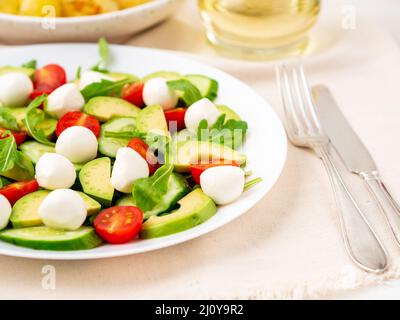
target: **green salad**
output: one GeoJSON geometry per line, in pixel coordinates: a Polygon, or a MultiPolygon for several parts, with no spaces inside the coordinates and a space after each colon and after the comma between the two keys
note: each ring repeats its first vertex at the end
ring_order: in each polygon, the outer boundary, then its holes
{"type": "Polygon", "coordinates": [[[245,170],[247,158],[242,149],[249,126],[239,115],[227,106],[216,103],[219,87],[218,82],[205,75],[195,74],[181,74],[174,71],[158,71],[141,78],[129,73],[111,71],[110,48],[104,38],[99,43],[99,61],[88,70],[78,68],[75,79],[68,79],[64,68],[56,63],[38,67],[35,59],[20,66],[0,66],[0,240],[30,248],[44,250],[88,250],[106,243],[117,245],[133,241],[167,236],[190,229],[206,221],[216,214],[219,206],[230,204],[240,198],[242,193],[262,180],[249,178],[250,172],[245,170]]]}

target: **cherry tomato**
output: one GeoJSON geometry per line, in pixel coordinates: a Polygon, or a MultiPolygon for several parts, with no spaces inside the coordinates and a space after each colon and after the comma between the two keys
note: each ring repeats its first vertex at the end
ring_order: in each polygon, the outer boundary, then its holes
{"type": "Polygon", "coordinates": [[[213,167],[220,166],[234,166],[238,167],[240,166],[237,162],[231,161],[222,160],[218,160],[210,163],[193,165],[191,167],[191,172],[193,180],[199,185],[200,185],[200,177],[203,172],[208,169],[213,167]]]}
{"type": "MultiPolygon", "coordinates": [[[[11,131],[11,132],[15,139],[16,143],[18,146],[24,142],[27,136],[26,132],[22,131],[11,131]]],[[[10,135],[7,135],[3,137],[3,135],[6,131],[10,131],[10,130],[2,128],[0,128],[0,139],[8,137],[10,135]]]]}
{"type": "Polygon", "coordinates": [[[134,206],[115,206],[102,211],[95,219],[93,224],[96,231],[99,236],[106,241],[112,244],[122,244],[130,241],[136,237],[141,229],[143,222],[143,212],[138,208],[134,206]]]}
{"type": "Polygon", "coordinates": [[[31,181],[15,182],[0,189],[0,194],[6,197],[10,203],[12,205],[13,205],[20,199],[24,196],[28,194],[33,192],[38,191],[39,187],[38,183],[35,179],[31,181]]]}
{"type": "Polygon", "coordinates": [[[145,106],[145,104],[143,98],[143,93],[144,83],[136,82],[137,83],[128,84],[123,87],[121,94],[121,98],[135,105],[136,106],[141,108],[145,106]]]}
{"type": "Polygon", "coordinates": [[[149,147],[144,141],[139,138],[134,138],[129,142],[128,147],[134,150],[140,154],[146,161],[148,164],[150,175],[153,175],[155,172],[160,166],[157,158],[154,154],[149,148],[149,147]]]}
{"type": "Polygon", "coordinates": [[[164,112],[167,122],[168,126],[171,130],[172,123],[171,125],[170,122],[174,123],[175,121],[174,127],[175,125],[178,132],[186,127],[185,122],[185,116],[187,109],[185,108],[176,108],[174,109],[168,110],[164,112]]]}
{"type": "Polygon", "coordinates": [[[49,94],[59,87],[65,84],[67,80],[66,73],[64,69],[60,66],[55,64],[51,64],[35,71],[33,83],[34,83],[34,91],[31,95],[31,99],[35,99],[35,98],[44,94],[49,94]]]}
{"type": "Polygon", "coordinates": [[[66,129],[73,126],[81,126],[85,127],[89,129],[98,137],[100,134],[100,124],[97,118],[93,116],[77,111],[73,111],[66,114],[59,120],[57,125],[56,132],[58,138],[62,132],[66,129]]]}

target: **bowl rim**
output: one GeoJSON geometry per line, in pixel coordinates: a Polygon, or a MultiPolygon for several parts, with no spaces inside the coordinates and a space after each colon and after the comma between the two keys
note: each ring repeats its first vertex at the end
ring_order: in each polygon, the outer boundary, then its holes
{"type": "MultiPolygon", "coordinates": [[[[72,24],[84,22],[97,22],[105,20],[112,18],[119,18],[124,17],[143,11],[149,11],[159,8],[157,7],[172,5],[179,2],[181,0],[151,0],[153,1],[136,6],[128,8],[106,13],[94,15],[73,17],[58,17],[54,18],[56,23],[65,24],[72,24]]],[[[25,23],[42,23],[43,19],[50,18],[48,17],[44,17],[24,16],[13,14],[4,13],[0,13],[0,20],[6,20],[14,22],[25,23]]]]}

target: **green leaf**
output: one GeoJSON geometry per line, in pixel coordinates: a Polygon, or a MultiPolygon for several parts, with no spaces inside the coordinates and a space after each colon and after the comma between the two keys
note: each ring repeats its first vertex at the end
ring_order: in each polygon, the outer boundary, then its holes
{"type": "Polygon", "coordinates": [[[247,191],[256,185],[262,182],[263,180],[263,179],[259,177],[259,178],[254,179],[245,183],[244,190],[245,191],[247,191]]]}
{"type": "Polygon", "coordinates": [[[37,60],[32,60],[27,62],[21,65],[23,66],[21,67],[25,68],[36,69],[37,67],[37,60]]]}
{"type": "Polygon", "coordinates": [[[91,68],[91,70],[101,72],[107,72],[106,67],[110,59],[110,53],[108,41],[103,37],[99,39],[98,44],[98,48],[99,52],[100,60],[96,65],[91,68]]]}
{"type": "Polygon", "coordinates": [[[20,130],[16,119],[7,109],[3,108],[0,107],[0,127],[11,130],[16,131],[20,130]]]}
{"type": "Polygon", "coordinates": [[[126,139],[141,138],[143,137],[143,134],[138,131],[136,129],[132,131],[122,131],[116,132],[110,131],[106,131],[104,134],[105,137],[108,138],[126,139]]]}
{"type": "Polygon", "coordinates": [[[167,84],[168,85],[170,89],[177,91],[181,93],[181,98],[187,106],[189,106],[198,101],[202,99],[202,96],[198,88],[195,86],[189,81],[184,79],[179,79],[181,80],[176,80],[168,81],[167,84]]]}
{"type": "Polygon", "coordinates": [[[168,191],[168,186],[170,178],[173,172],[174,166],[172,165],[164,165],[156,171],[154,175],[150,177],[137,180],[134,184],[133,193],[137,203],[136,203],[138,207],[142,209],[144,212],[149,211],[155,207],[162,201],[163,197],[168,191]]]}
{"type": "Polygon", "coordinates": [[[82,68],[83,67],[79,66],[76,72],[76,78],[77,80],[81,78],[81,74],[82,68]]]}
{"type": "Polygon", "coordinates": [[[103,79],[101,82],[93,83],[84,88],[81,92],[87,103],[91,98],[99,96],[120,96],[122,88],[127,84],[132,82],[131,79],[124,79],[116,82],[103,79]]]}
{"type": "Polygon", "coordinates": [[[22,161],[22,155],[20,151],[18,151],[16,142],[14,137],[10,131],[5,131],[1,137],[0,142],[0,173],[8,171],[14,168],[15,164],[22,168],[26,168],[22,161]]]}
{"type": "Polygon", "coordinates": [[[45,119],[45,114],[41,112],[40,113],[36,112],[36,109],[43,104],[47,102],[47,95],[42,95],[33,100],[28,107],[24,121],[28,131],[31,136],[37,141],[43,144],[50,146],[54,146],[55,144],[47,139],[46,135],[43,129],[37,129],[37,125],[45,119]]]}
{"type": "Polygon", "coordinates": [[[225,146],[229,147],[233,149],[237,148],[242,145],[245,139],[247,132],[248,128],[248,124],[244,121],[237,120],[231,119],[225,122],[225,114],[222,114],[212,126],[208,130],[208,123],[206,119],[202,120],[199,125],[197,135],[199,141],[207,141],[221,144],[225,146]]]}

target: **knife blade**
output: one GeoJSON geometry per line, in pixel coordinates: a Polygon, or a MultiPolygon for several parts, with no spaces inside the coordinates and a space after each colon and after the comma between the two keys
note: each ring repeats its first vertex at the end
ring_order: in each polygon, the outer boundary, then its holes
{"type": "Polygon", "coordinates": [[[376,165],[371,155],[363,143],[354,131],[341,111],[331,93],[327,87],[319,85],[312,88],[313,93],[319,120],[323,129],[328,136],[342,158],[348,170],[354,173],[365,173],[377,171],[376,165]]]}
{"type": "Polygon", "coordinates": [[[379,206],[386,216],[391,229],[397,243],[400,247],[400,207],[380,178],[377,167],[368,150],[354,131],[341,111],[329,89],[321,84],[312,88],[316,110],[320,124],[323,130],[328,136],[331,142],[342,159],[347,169],[361,177],[367,185],[368,189],[379,206]]]}

